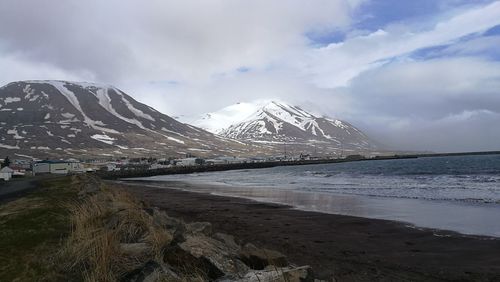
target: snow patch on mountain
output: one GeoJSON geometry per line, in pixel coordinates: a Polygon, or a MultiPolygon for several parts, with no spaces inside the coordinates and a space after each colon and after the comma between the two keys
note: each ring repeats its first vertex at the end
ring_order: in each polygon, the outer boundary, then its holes
{"type": "Polygon", "coordinates": [[[258,100],[253,102],[241,102],[224,108],[215,112],[208,113],[201,116],[192,117],[180,116],[178,118],[182,121],[216,134],[236,123],[243,121],[256,112],[257,110],[270,102],[270,100],[258,100]]]}
{"type": "Polygon", "coordinates": [[[80,113],[83,117],[86,124],[96,129],[97,126],[101,126],[106,125],[99,121],[95,121],[91,119],[86,115],[81,106],[78,99],[75,94],[67,88],[66,87],[66,82],[60,81],[46,81],[46,83],[48,83],[55,87],[60,93],[64,95],[67,99],[80,113]]]}
{"type": "Polygon", "coordinates": [[[20,98],[16,97],[6,97],[4,100],[5,105],[10,104],[8,103],[20,102],[21,100],[20,98]]]}
{"type": "Polygon", "coordinates": [[[218,132],[223,137],[240,140],[261,143],[273,144],[277,142],[292,142],[296,144],[329,144],[335,149],[341,149],[345,145],[354,149],[367,150],[377,147],[365,134],[353,126],[346,122],[339,120],[312,113],[301,108],[279,101],[272,101],[257,109],[255,112],[240,122],[236,122],[225,129],[218,132]]]}
{"type": "Polygon", "coordinates": [[[14,146],[0,143],[0,148],[8,149],[11,150],[16,149],[20,149],[20,147],[16,145],[14,146]]]}
{"type": "MultiPolygon", "coordinates": [[[[146,129],[141,122],[135,119],[128,118],[121,115],[113,108],[111,103],[111,99],[108,94],[109,88],[100,88],[94,93],[98,99],[100,105],[110,113],[120,119],[131,124],[133,124],[137,126],[142,129],[146,129]]],[[[120,93],[115,89],[114,88],[115,92],[120,93]]],[[[121,94],[122,100],[125,100],[121,94]]],[[[130,110],[131,106],[129,106],[130,110]]]]}
{"type": "Polygon", "coordinates": [[[113,144],[116,139],[104,134],[95,134],[90,137],[93,139],[110,145],[114,145],[113,144]]]}

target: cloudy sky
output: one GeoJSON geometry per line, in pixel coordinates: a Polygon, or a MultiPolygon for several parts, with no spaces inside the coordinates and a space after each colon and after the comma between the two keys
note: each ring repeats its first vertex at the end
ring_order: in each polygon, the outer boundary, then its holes
{"type": "Polygon", "coordinates": [[[213,111],[237,102],[276,98],[350,121],[380,141],[396,148],[442,151],[481,150],[500,150],[500,1],[482,0],[421,0],[417,1],[383,0],[212,0],[203,1],[137,0],[124,1],[112,0],[63,1],[56,0],[4,0],[0,5],[0,84],[27,79],[54,79],[97,82],[115,85],[140,101],[171,115],[193,115],[213,111]]]}

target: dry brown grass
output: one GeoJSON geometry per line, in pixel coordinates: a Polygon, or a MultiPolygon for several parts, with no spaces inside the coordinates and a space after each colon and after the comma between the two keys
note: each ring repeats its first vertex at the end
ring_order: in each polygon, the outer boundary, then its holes
{"type": "Polygon", "coordinates": [[[172,240],[172,236],[167,230],[154,226],[152,218],[143,208],[142,204],[125,192],[103,187],[95,194],[85,197],[81,202],[70,205],[72,231],[61,253],[64,263],[64,267],[68,272],[81,273],[85,281],[117,281],[127,273],[138,268],[149,260],[161,261],[165,247],[172,240]],[[129,243],[146,243],[151,250],[141,254],[127,253],[120,248],[120,244],[129,243]]]}

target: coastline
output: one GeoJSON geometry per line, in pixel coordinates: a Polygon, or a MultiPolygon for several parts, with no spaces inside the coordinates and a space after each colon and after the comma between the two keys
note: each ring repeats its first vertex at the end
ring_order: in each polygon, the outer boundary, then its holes
{"type": "Polygon", "coordinates": [[[139,180],[133,179],[126,179],[121,180],[131,185],[144,185],[161,188],[174,188],[190,192],[201,193],[225,197],[236,197],[261,202],[288,206],[292,209],[330,214],[395,221],[411,227],[435,230],[437,234],[449,232],[456,232],[465,236],[482,236],[500,238],[500,224],[496,221],[500,215],[500,205],[491,203],[460,201],[448,201],[437,199],[402,198],[364,195],[340,194],[320,192],[312,192],[273,186],[241,186],[224,183],[214,182],[182,180],[169,180],[165,181],[144,179],[139,180]]]}
{"type": "Polygon", "coordinates": [[[433,229],[412,228],[403,223],[393,221],[297,210],[288,206],[258,202],[241,198],[211,195],[174,189],[127,185],[119,182],[120,187],[132,193],[150,205],[164,210],[173,216],[181,218],[188,222],[199,221],[207,221],[212,223],[215,229],[233,235],[242,242],[252,242],[283,252],[293,263],[311,265],[320,278],[328,278],[333,275],[338,281],[403,281],[483,280],[487,281],[500,280],[500,240],[488,237],[464,235],[452,232],[440,231],[438,236],[433,229]]]}

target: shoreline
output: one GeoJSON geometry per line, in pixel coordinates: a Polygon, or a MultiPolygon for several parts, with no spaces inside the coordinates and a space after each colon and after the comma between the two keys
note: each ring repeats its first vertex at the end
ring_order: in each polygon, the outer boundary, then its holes
{"type": "Polygon", "coordinates": [[[428,281],[459,280],[493,280],[500,279],[500,239],[473,235],[464,235],[450,231],[439,231],[437,236],[434,229],[408,227],[407,224],[388,220],[375,219],[298,210],[291,207],[277,204],[257,202],[249,199],[191,192],[174,188],[159,188],[143,186],[134,186],[118,182],[117,185],[137,196],[148,204],[159,208],[176,217],[182,218],[188,222],[197,221],[207,221],[212,223],[216,229],[231,234],[243,242],[253,242],[283,252],[293,263],[311,265],[320,278],[327,278],[333,276],[340,281],[393,281],[397,280],[428,281]]]}
{"type": "Polygon", "coordinates": [[[490,237],[496,239],[500,239],[500,225],[495,223],[500,213],[500,208],[499,204],[456,201],[432,200],[408,198],[400,198],[316,192],[298,191],[293,189],[237,186],[219,183],[207,183],[177,180],[164,181],[143,179],[139,180],[133,179],[126,179],[121,182],[130,185],[147,186],[153,188],[166,188],[177,189],[188,192],[203,193],[215,196],[232,197],[254,201],[260,203],[276,204],[300,211],[349,216],[372,219],[388,220],[403,224],[412,228],[434,230],[438,235],[451,232],[466,236],[490,237]]]}

